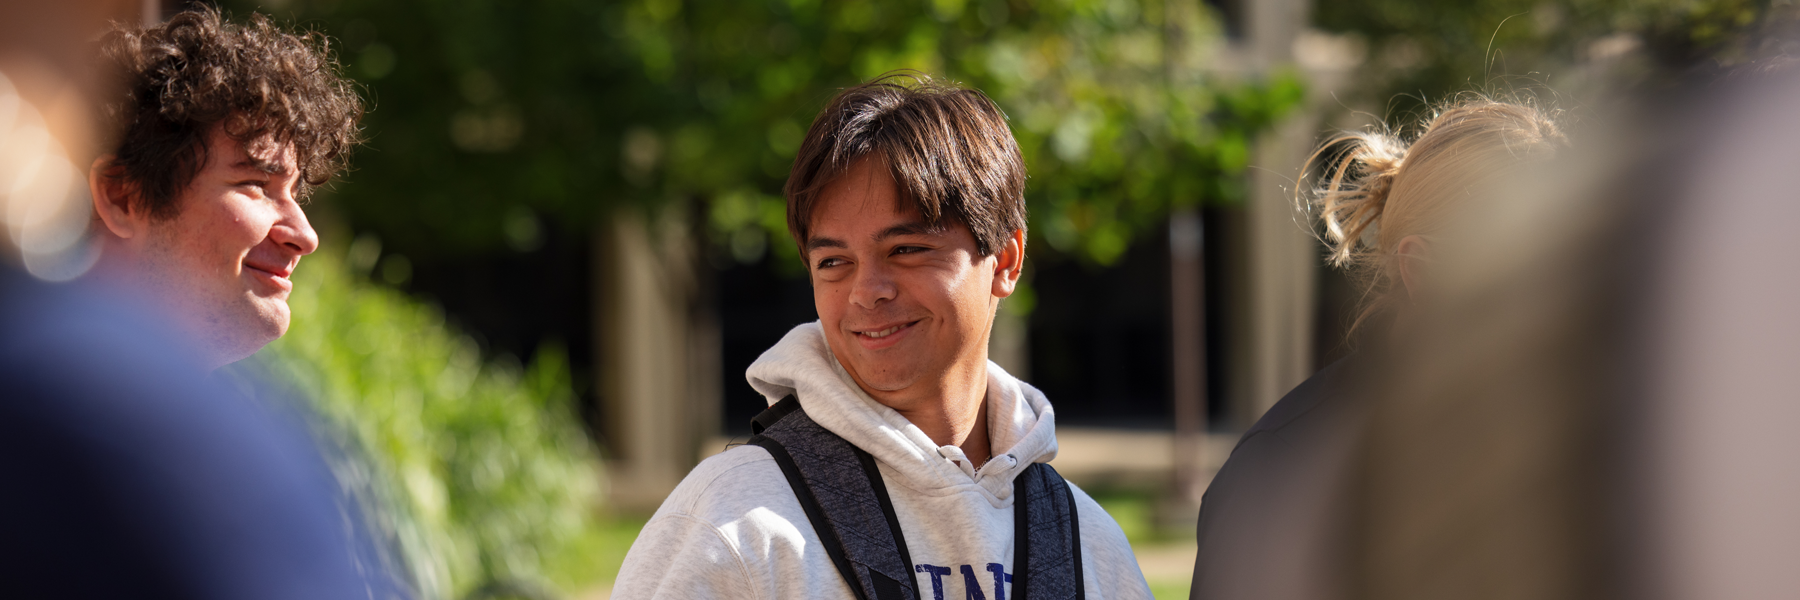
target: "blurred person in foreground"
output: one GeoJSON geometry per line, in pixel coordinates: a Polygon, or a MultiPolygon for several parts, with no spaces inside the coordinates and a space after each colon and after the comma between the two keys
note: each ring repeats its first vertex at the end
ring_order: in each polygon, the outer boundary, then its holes
{"type": "MultiPolygon", "coordinates": [[[[224,24],[214,12],[181,13],[161,28],[117,26],[102,39],[99,59],[71,59],[69,47],[37,47],[0,34],[0,71],[61,55],[66,78],[99,80],[94,87],[112,120],[90,180],[102,224],[102,270],[89,285],[48,286],[5,264],[0,270],[0,471],[8,475],[0,499],[0,596],[28,598],[313,599],[407,597],[406,588],[371,557],[377,553],[338,494],[338,483],[293,407],[275,407],[234,393],[208,372],[253,350],[285,328],[284,286],[265,275],[233,288],[221,282],[239,265],[221,258],[235,252],[239,261],[273,274],[313,247],[312,234],[292,204],[297,180],[319,183],[337,167],[318,160],[347,150],[360,109],[315,39],[279,32],[259,17],[244,26],[224,24]],[[337,132],[337,140],[318,145],[318,131],[337,132]],[[305,113],[308,102],[331,109],[305,113]]],[[[35,123],[21,118],[0,120],[0,162],[69,160],[51,145],[23,148],[35,123]]],[[[91,3],[0,4],[0,33],[89,12],[91,3]]],[[[15,116],[35,114],[30,99],[68,97],[35,92],[55,85],[38,77],[19,79],[20,95],[0,100],[15,116]]],[[[71,148],[90,148],[83,124],[50,122],[48,130],[71,148]]],[[[100,22],[71,25],[66,40],[91,40],[100,22]]],[[[32,200],[19,197],[20,184],[5,201],[11,208],[32,200]]],[[[16,164],[0,164],[7,173],[32,173],[16,164]]]]}
{"type": "Polygon", "coordinates": [[[1197,528],[1198,549],[1191,594],[1200,599],[1339,598],[1346,574],[1339,553],[1347,534],[1344,500],[1369,396],[1390,362],[1390,347],[1418,326],[1418,308],[1435,302],[1435,288],[1460,220],[1472,205],[1510,200],[1485,191],[1544,164],[1567,144],[1551,116],[1529,105],[1478,99],[1449,104],[1432,117],[1410,144],[1397,136],[1373,131],[1345,134],[1325,142],[1307,166],[1325,164],[1320,186],[1311,201],[1323,223],[1330,262],[1361,280],[1364,303],[1352,329],[1354,351],[1302,383],[1278,402],[1245,433],[1205,492],[1197,528]]]}
{"type": "Polygon", "coordinates": [[[1792,174],[1800,165],[1799,64],[1791,58],[1732,70],[1722,83],[1692,72],[1678,89],[1664,89],[1584,137],[1584,151],[1551,181],[1524,189],[1519,203],[1493,209],[1458,259],[1461,271],[1444,278],[1440,299],[1406,358],[1417,369],[1374,403],[1354,497],[1353,596],[1389,600],[1460,598],[1559,600],[1626,597],[1653,600],[1792,598],[1800,588],[1800,436],[1800,349],[1800,276],[1792,257],[1800,205],[1792,174]]]}
{"type": "Polygon", "coordinates": [[[897,74],[843,91],[815,119],[800,150],[786,187],[790,231],[808,265],[819,321],[798,326],[748,368],[747,378],[772,406],[754,420],[751,442],[706,459],[685,478],[639,535],[622,567],[613,594],[626,598],[1149,598],[1149,591],[1121,529],[1088,495],[1063,481],[1047,463],[1055,456],[1054,410],[1043,394],[986,360],[994,311],[1018,284],[1025,248],[1024,164],[1001,111],[980,92],[932,82],[922,75],[897,74]]]}

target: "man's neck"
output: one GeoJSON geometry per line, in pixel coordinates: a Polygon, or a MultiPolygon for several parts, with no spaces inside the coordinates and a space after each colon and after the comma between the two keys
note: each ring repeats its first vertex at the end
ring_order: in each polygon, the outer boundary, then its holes
{"type": "Polygon", "coordinates": [[[987,389],[987,377],[984,369],[978,377],[970,377],[971,381],[949,385],[932,399],[915,403],[905,408],[895,407],[898,412],[916,426],[938,446],[958,446],[972,463],[972,467],[979,468],[991,455],[990,439],[986,405],[987,389]]]}
{"type": "Polygon", "coordinates": [[[172,335],[170,346],[181,349],[208,375],[247,356],[241,355],[233,356],[221,350],[221,341],[207,337],[204,319],[192,317],[192,312],[176,299],[183,292],[171,289],[170,283],[152,276],[167,267],[149,263],[141,255],[134,255],[120,247],[116,239],[110,239],[104,248],[99,259],[81,280],[100,294],[131,299],[137,309],[160,320],[165,333],[172,335]]]}

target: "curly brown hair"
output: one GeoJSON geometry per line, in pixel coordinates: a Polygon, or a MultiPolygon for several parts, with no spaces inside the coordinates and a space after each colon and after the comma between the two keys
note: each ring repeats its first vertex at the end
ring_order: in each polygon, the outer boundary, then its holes
{"type": "Polygon", "coordinates": [[[159,26],[147,28],[116,23],[99,41],[100,64],[112,71],[117,90],[102,106],[115,165],[135,190],[132,209],[144,209],[155,219],[168,219],[180,213],[176,199],[206,164],[207,136],[213,126],[222,125],[231,137],[244,143],[266,139],[293,146],[301,181],[297,194],[303,198],[345,169],[348,152],[362,141],[359,124],[365,108],[352,82],[343,77],[326,36],[315,32],[289,33],[261,14],[253,14],[243,25],[228,22],[212,7],[200,6],[180,13],[159,26]]]}

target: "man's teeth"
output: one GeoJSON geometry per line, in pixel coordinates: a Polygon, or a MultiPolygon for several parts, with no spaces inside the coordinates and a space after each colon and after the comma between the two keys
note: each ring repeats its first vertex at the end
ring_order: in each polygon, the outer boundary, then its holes
{"type": "Polygon", "coordinates": [[[864,335],[873,338],[883,338],[899,330],[902,326],[895,326],[884,330],[873,332],[865,332],[864,335]]]}

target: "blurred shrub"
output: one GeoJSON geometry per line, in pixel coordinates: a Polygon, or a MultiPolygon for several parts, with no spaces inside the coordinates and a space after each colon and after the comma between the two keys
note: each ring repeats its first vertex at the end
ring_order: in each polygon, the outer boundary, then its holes
{"type": "MultiPolygon", "coordinates": [[[[583,582],[583,565],[595,550],[600,469],[598,459],[575,414],[567,362],[560,348],[543,348],[527,369],[508,357],[485,362],[476,343],[445,323],[441,311],[366,280],[368,263],[354,269],[343,253],[327,251],[306,259],[294,279],[292,328],[258,357],[266,368],[311,399],[324,418],[365,459],[347,467],[352,479],[366,478],[382,510],[382,525],[395,537],[427,598],[441,598],[486,586],[559,584],[564,589],[583,582]]],[[[351,256],[373,257],[366,239],[352,247],[351,256]]]]}

